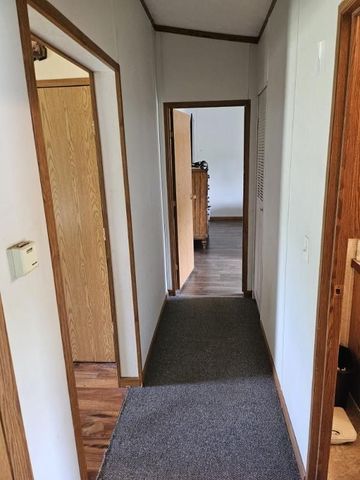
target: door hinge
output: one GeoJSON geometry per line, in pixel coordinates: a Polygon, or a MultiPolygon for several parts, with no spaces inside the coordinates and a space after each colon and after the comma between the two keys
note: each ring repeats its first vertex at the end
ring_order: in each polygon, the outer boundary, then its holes
{"type": "Polygon", "coordinates": [[[179,267],[176,263],[175,268],[177,272],[179,269],[179,267]]]}
{"type": "Polygon", "coordinates": [[[106,243],[107,238],[106,237],[106,231],[104,227],[103,228],[103,238],[106,243]]]}

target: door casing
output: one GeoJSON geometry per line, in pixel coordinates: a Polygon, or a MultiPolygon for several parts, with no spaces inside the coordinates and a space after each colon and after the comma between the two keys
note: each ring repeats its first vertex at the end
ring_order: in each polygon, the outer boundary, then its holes
{"type": "MultiPolygon", "coordinates": [[[[339,345],[341,321],[342,285],[337,284],[340,271],[344,266],[337,244],[342,217],[352,214],[348,209],[344,216],[341,207],[341,195],[346,185],[344,186],[343,139],[347,118],[347,107],[351,107],[347,102],[352,49],[352,19],[360,14],[360,0],[345,0],[339,5],[336,57],[328,163],[323,226],[320,275],[317,314],[312,402],[310,430],[310,443],[308,455],[307,474],[307,480],[327,480],[330,449],[331,430],[335,392],[337,361],[339,345]]],[[[360,203],[359,193],[356,202],[360,203]]]]}
{"type": "MultiPolygon", "coordinates": [[[[126,214],[128,245],[135,333],[137,352],[138,377],[121,378],[120,386],[137,386],[142,385],[143,378],[138,304],[133,235],[125,135],[120,68],[119,64],[114,60],[50,3],[46,0],[16,0],[22,49],[34,134],[45,212],[46,221],[52,259],[57,259],[59,255],[59,249],[56,236],[56,226],[50,191],[50,185],[37,90],[32,54],[31,43],[32,34],[30,26],[28,7],[32,8],[49,21],[55,29],[57,28],[97,59],[108,69],[113,72],[116,91],[116,101],[119,123],[119,142],[121,146],[121,158],[119,158],[119,166],[123,172],[123,180],[126,214]]],[[[71,346],[67,324],[62,277],[59,262],[53,262],[53,271],[59,318],[72,416],[81,480],[87,480],[87,470],[82,439],[82,432],[71,351],[71,346]]],[[[53,51],[74,61],[53,45],[48,45],[53,51]]],[[[90,71],[78,62],[73,62],[85,70],[90,71]]]]}
{"type": "Polygon", "coordinates": [[[242,290],[245,297],[252,297],[252,291],[247,288],[248,284],[248,236],[249,214],[249,164],[250,142],[250,126],[251,104],[251,100],[226,100],[224,101],[202,101],[168,102],[164,103],[164,123],[165,145],[166,165],[168,208],[168,217],[171,271],[171,287],[168,289],[169,295],[174,296],[179,288],[178,261],[178,244],[176,220],[176,196],[175,173],[175,158],[172,137],[173,126],[172,123],[174,109],[187,108],[226,107],[245,107],[244,146],[244,180],[243,199],[244,203],[243,212],[243,244],[242,267],[242,290]]]}

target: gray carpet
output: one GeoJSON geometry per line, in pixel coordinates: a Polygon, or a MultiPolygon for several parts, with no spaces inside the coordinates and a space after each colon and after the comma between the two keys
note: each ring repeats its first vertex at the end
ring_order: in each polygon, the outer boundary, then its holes
{"type": "Polygon", "coordinates": [[[236,298],[177,298],[167,302],[150,361],[145,388],[130,390],[99,476],[100,480],[295,480],[300,478],[277,396],[270,366],[260,328],[256,304],[251,300],[236,298]]]}

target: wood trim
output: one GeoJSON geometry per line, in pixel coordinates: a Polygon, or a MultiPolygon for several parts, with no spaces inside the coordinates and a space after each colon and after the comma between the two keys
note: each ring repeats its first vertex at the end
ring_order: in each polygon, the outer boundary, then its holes
{"type": "Polygon", "coordinates": [[[249,199],[250,177],[250,167],[249,163],[250,151],[250,146],[251,124],[250,126],[251,118],[251,102],[249,101],[245,108],[244,143],[244,153],[243,188],[243,244],[242,251],[243,249],[242,264],[242,288],[244,295],[249,294],[247,287],[248,285],[248,236],[249,214],[249,199]]]}
{"type": "Polygon", "coordinates": [[[67,316],[64,300],[65,296],[59,259],[60,255],[56,231],[56,226],[46,154],[38,96],[31,47],[31,34],[26,0],[16,0],[19,22],[20,32],[25,70],[34,134],[41,184],[52,261],[53,271],[63,347],[69,394],[80,472],[81,480],[87,480],[87,472],[83,445],[81,425],[74,373],[72,364],[71,345],[67,322],[67,316]]]}
{"type": "Polygon", "coordinates": [[[360,262],[358,260],[354,259],[352,259],[351,263],[351,267],[358,273],[360,274],[360,262]]]}
{"type": "Polygon", "coordinates": [[[217,216],[213,217],[210,217],[210,221],[213,222],[227,221],[230,222],[241,222],[243,221],[243,217],[241,216],[217,216]]]}
{"type": "Polygon", "coordinates": [[[86,67],[78,61],[70,57],[65,53],[63,52],[51,43],[37,35],[32,32],[31,35],[31,39],[36,41],[44,45],[50,50],[51,50],[55,53],[61,57],[66,60],[83,70],[89,74],[91,73],[91,70],[86,67]]]}
{"type": "Polygon", "coordinates": [[[167,300],[167,297],[165,297],[160,311],[156,325],[151,341],[146,359],[143,370],[143,381],[145,380],[146,374],[148,369],[149,361],[151,354],[154,349],[154,346],[161,320],[166,304],[167,300]]]}
{"type": "Polygon", "coordinates": [[[168,33],[189,36],[220,40],[243,43],[254,44],[258,43],[258,36],[248,36],[215,32],[183,28],[165,25],[153,24],[155,31],[168,33]]]}
{"type": "Polygon", "coordinates": [[[250,137],[251,100],[226,100],[224,101],[194,101],[168,102],[164,103],[164,125],[165,147],[168,202],[168,214],[171,266],[171,278],[172,284],[169,293],[171,295],[179,289],[178,268],[177,227],[176,229],[176,203],[174,157],[173,141],[171,136],[172,126],[172,111],[177,108],[196,108],[219,107],[229,107],[240,106],[245,107],[244,146],[244,186],[243,233],[242,285],[243,295],[252,296],[252,292],[247,291],[248,263],[248,226],[249,204],[249,171],[250,137]]]}
{"type": "Polygon", "coordinates": [[[140,2],[147,16],[150,21],[150,22],[153,27],[155,26],[155,22],[147,5],[145,1],[146,0],[140,0],[140,2]]]}
{"type": "Polygon", "coordinates": [[[272,13],[276,5],[277,1],[278,0],[273,0],[269,8],[268,12],[260,30],[259,34],[257,38],[257,43],[259,43],[261,39],[269,20],[272,13]]]}
{"type": "Polygon", "coordinates": [[[25,435],[15,376],[12,361],[11,354],[2,302],[0,296],[0,350],[1,354],[0,371],[0,420],[3,430],[13,478],[20,479],[32,480],[33,476],[31,464],[25,435]]]}
{"type": "Polygon", "coordinates": [[[152,15],[147,5],[145,0],[140,0],[140,2],[155,31],[176,34],[206,38],[243,43],[258,44],[261,39],[270,17],[278,0],[273,0],[270,6],[264,21],[257,36],[249,36],[234,34],[230,34],[218,32],[207,31],[192,29],[163,25],[156,24],[152,15]]]}
{"type": "Polygon", "coordinates": [[[174,145],[173,138],[171,134],[173,130],[172,113],[172,108],[164,105],[164,123],[165,145],[167,184],[168,208],[169,237],[170,247],[171,279],[172,284],[169,293],[171,296],[175,296],[176,292],[179,288],[178,261],[177,232],[176,217],[177,219],[176,204],[175,171],[174,166],[174,145]]]}
{"type": "Polygon", "coordinates": [[[253,297],[253,291],[251,290],[247,290],[243,292],[243,294],[245,298],[249,298],[252,299],[253,297]]]}
{"type": "Polygon", "coordinates": [[[138,368],[138,374],[141,384],[142,382],[142,362],[141,343],[139,317],[137,286],[135,261],[134,244],[132,222],[132,218],[130,194],[127,155],[125,136],[125,128],[123,110],[122,90],[121,81],[120,66],[116,63],[115,74],[119,121],[121,148],[124,185],[127,218],[128,238],[128,245],[130,257],[130,266],[132,287],[133,305],[136,340],[138,368]]]}
{"type": "Polygon", "coordinates": [[[294,431],[281,386],[277,372],[265,332],[264,327],[260,319],[259,318],[259,322],[264,342],[265,343],[268,356],[271,365],[273,377],[275,384],[281,407],[288,432],[294,453],[297,464],[301,478],[301,480],[305,480],[306,476],[306,471],[302,459],[299,447],[294,431]]]}
{"type": "Polygon", "coordinates": [[[57,27],[103,63],[115,71],[119,64],[114,60],[103,50],[57,9],[52,4],[46,0],[19,0],[19,1],[27,4],[46,18],[57,27]]]}
{"type": "Polygon", "coordinates": [[[96,97],[94,72],[91,72],[89,77],[93,116],[95,131],[96,154],[100,189],[101,202],[103,222],[103,226],[105,231],[105,241],[106,257],[108,273],[108,280],[112,321],[113,327],[113,337],[115,356],[117,368],[118,380],[120,386],[121,372],[120,349],[119,343],[117,317],[115,297],[114,278],[113,273],[111,249],[111,240],[108,217],[108,213],[106,195],[104,174],[102,154],[100,135],[100,131],[96,97]]]}
{"type": "Polygon", "coordinates": [[[55,79],[37,80],[36,82],[37,88],[45,88],[60,87],[83,86],[89,86],[90,84],[90,79],[88,78],[66,78],[62,79],[55,79]]]}
{"type": "Polygon", "coordinates": [[[141,387],[142,385],[142,381],[137,377],[123,377],[120,379],[119,386],[119,387],[123,388],[130,387],[128,388],[141,387]]]}
{"type": "Polygon", "coordinates": [[[333,413],[333,402],[335,394],[336,371],[340,329],[341,298],[335,296],[333,290],[332,279],[334,275],[334,264],[335,242],[339,191],[340,187],[340,174],[342,162],[342,141],[344,128],[348,78],[350,59],[350,47],[352,14],[360,5],[360,0],[347,0],[342,2],[339,8],[338,29],[332,110],[329,152],[322,241],[322,248],[317,315],[311,419],[307,474],[309,480],[326,480],[327,476],[330,447],[331,428],[333,413]]]}
{"type": "Polygon", "coordinates": [[[115,77],[117,99],[124,184],[128,232],[128,239],[132,287],[134,318],[136,338],[139,378],[142,383],[141,347],[134,252],[130,197],[127,162],[121,83],[120,66],[88,37],[46,0],[16,0],[25,71],[31,112],[38,163],[50,246],[50,250],[53,264],[53,270],[63,346],[68,386],[75,436],[81,479],[87,480],[87,472],[83,445],[81,435],[82,435],[75,379],[72,362],[70,337],[68,332],[66,312],[63,301],[64,295],[61,271],[59,261],[59,247],[57,241],[55,220],[50,187],[50,183],[37,90],[32,54],[31,43],[32,35],[30,29],[28,11],[28,5],[32,7],[103,63],[114,71],[115,77]]]}

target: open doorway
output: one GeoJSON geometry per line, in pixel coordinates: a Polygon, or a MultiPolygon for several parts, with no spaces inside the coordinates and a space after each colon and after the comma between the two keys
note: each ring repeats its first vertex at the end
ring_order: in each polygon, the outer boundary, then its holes
{"type": "Polygon", "coordinates": [[[124,387],[142,385],[142,368],[132,225],[121,90],[120,66],[49,3],[35,0],[17,0],[18,15],[25,69],[44,206],[58,309],[70,404],[81,480],[96,478],[125,394],[124,387]],[[54,70],[61,64],[61,72],[54,70]]]}
{"type": "Polygon", "coordinates": [[[358,95],[360,55],[359,43],[360,37],[360,19],[359,15],[360,1],[343,1],[339,8],[338,37],[329,154],[328,172],[322,245],[322,257],[319,290],[318,311],[313,390],[311,430],[308,471],[308,478],[319,480],[358,479],[360,468],[360,261],[360,227],[359,220],[360,198],[359,182],[360,162],[359,136],[360,100],[358,95]]]}
{"type": "Polygon", "coordinates": [[[248,170],[250,105],[249,101],[228,101],[224,102],[193,102],[164,104],[167,156],[167,174],[172,277],[172,286],[170,293],[175,294],[178,290],[182,295],[199,296],[220,296],[249,295],[247,285],[248,188],[248,170]]]}
{"type": "Polygon", "coordinates": [[[104,452],[108,445],[122,404],[126,395],[126,388],[120,388],[120,361],[106,202],[97,115],[96,99],[92,72],[47,45],[34,35],[32,41],[36,82],[50,184],[50,192],[55,219],[55,233],[60,256],[52,262],[58,262],[62,275],[61,281],[64,294],[63,300],[71,349],[71,356],[75,380],[81,427],[81,435],[85,456],[88,479],[96,478],[101,465],[104,452]]]}

